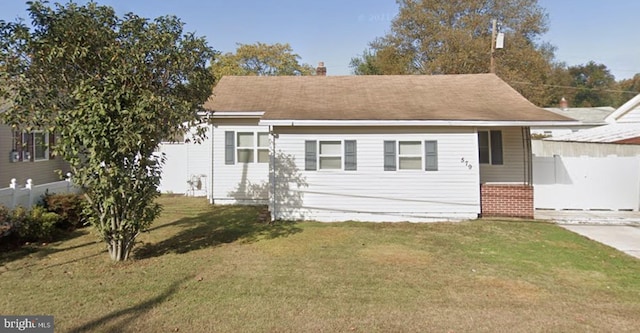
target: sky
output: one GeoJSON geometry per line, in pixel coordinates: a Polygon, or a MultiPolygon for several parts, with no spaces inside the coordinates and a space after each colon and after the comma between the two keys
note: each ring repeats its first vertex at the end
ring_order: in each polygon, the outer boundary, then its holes
{"type": "MultiPolygon", "coordinates": [[[[177,15],[185,24],[185,31],[194,32],[199,36],[205,36],[210,46],[221,52],[234,52],[238,44],[267,43],[289,43],[302,62],[315,66],[321,61],[325,63],[328,75],[350,75],[349,61],[353,58],[363,53],[369,42],[389,31],[391,22],[399,10],[395,0],[176,0],[96,0],[100,4],[113,7],[119,15],[129,12],[148,18],[153,18],[164,15],[177,15]]],[[[547,10],[549,17],[549,31],[539,39],[556,46],[556,60],[564,62],[569,66],[584,64],[591,60],[606,65],[617,80],[629,78],[640,71],[640,38],[638,22],[640,10],[640,0],[538,0],[539,5],[547,10]]],[[[27,19],[25,0],[1,0],[0,5],[0,20],[13,21],[17,18],[27,19]]],[[[83,0],[76,0],[77,3],[87,3],[83,0]]]]}

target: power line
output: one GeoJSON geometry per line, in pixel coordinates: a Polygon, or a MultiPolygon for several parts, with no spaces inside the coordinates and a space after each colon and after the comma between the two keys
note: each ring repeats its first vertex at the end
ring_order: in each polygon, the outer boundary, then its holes
{"type": "Polygon", "coordinates": [[[547,84],[535,84],[530,82],[516,81],[510,81],[510,83],[516,84],[531,85],[542,86],[546,87],[561,88],[579,90],[599,91],[606,92],[612,92],[623,93],[638,94],[640,93],[639,91],[635,91],[619,90],[613,89],[591,88],[581,87],[567,86],[547,84]]]}

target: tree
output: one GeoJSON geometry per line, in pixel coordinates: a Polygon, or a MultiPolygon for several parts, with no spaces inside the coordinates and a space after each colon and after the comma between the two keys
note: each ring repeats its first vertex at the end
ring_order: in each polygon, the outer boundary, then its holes
{"type": "Polygon", "coordinates": [[[310,75],[315,71],[311,65],[299,63],[300,56],[294,53],[290,45],[278,43],[271,45],[258,42],[255,44],[239,44],[236,53],[228,53],[216,56],[212,65],[212,71],[217,81],[224,75],[248,75],[269,76],[292,75],[310,75]]]}
{"type": "Polygon", "coordinates": [[[615,104],[615,97],[613,91],[616,82],[614,77],[604,64],[598,64],[590,60],[587,64],[568,67],[568,71],[571,78],[571,86],[576,88],[572,97],[568,100],[570,105],[577,107],[586,107],[611,106],[615,104]]]}
{"type": "Polygon", "coordinates": [[[206,65],[215,53],[204,40],[191,33],[183,34],[183,24],[177,17],[167,16],[150,20],[128,13],[121,18],[116,16],[114,9],[91,2],[83,6],[71,3],[49,7],[43,1],[28,2],[28,11],[32,21],[31,28],[20,21],[12,23],[0,22],[0,65],[7,69],[1,75],[10,84],[0,87],[4,97],[11,99],[12,105],[5,115],[7,123],[24,129],[39,128],[54,132],[59,136],[53,151],[69,162],[76,183],[82,185],[88,202],[89,219],[105,242],[112,260],[127,260],[138,234],[147,229],[162,210],[156,202],[163,158],[153,155],[161,140],[182,133],[199,122],[197,110],[210,95],[214,79],[206,65]]]}
{"type": "Polygon", "coordinates": [[[537,38],[547,30],[547,16],[544,10],[537,5],[537,0],[476,0],[460,1],[438,0],[398,0],[399,12],[392,22],[390,31],[386,36],[378,38],[369,44],[370,50],[366,50],[362,56],[352,59],[351,66],[355,74],[464,74],[488,72],[491,56],[492,27],[490,22],[495,18],[501,25],[501,31],[505,33],[505,48],[495,50],[496,74],[512,85],[536,104],[546,104],[546,89],[542,88],[550,73],[554,49],[550,45],[537,43],[537,38]]]}
{"type": "Polygon", "coordinates": [[[615,106],[619,106],[625,103],[630,99],[639,94],[640,94],[640,73],[633,75],[633,78],[628,79],[624,79],[616,83],[617,88],[619,92],[616,97],[616,101],[615,106]]]}

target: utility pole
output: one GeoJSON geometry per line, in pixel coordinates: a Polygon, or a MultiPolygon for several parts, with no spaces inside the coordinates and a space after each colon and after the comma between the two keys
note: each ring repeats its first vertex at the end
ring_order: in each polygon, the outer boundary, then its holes
{"type": "Polygon", "coordinates": [[[493,19],[492,22],[492,32],[491,43],[490,64],[490,73],[495,73],[495,62],[494,57],[496,38],[497,20],[493,19]]]}

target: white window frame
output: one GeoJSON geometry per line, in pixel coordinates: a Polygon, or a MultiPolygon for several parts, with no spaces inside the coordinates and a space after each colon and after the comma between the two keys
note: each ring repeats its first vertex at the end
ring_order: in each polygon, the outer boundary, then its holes
{"type": "Polygon", "coordinates": [[[235,133],[235,140],[236,146],[235,148],[236,160],[238,164],[257,163],[263,164],[264,163],[269,163],[269,139],[268,132],[244,131],[239,131],[235,133]],[[240,135],[248,135],[251,134],[251,145],[241,145],[240,135]],[[249,152],[250,160],[248,161],[243,161],[241,158],[241,151],[249,152]],[[266,141],[265,145],[260,146],[260,137],[266,135],[266,141]],[[267,158],[263,160],[260,159],[260,152],[264,153],[266,150],[267,154],[267,158]]]}
{"type": "Polygon", "coordinates": [[[317,159],[318,170],[325,170],[334,171],[343,170],[344,166],[343,165],[344,145],[342,140],[318,140],[317,155],[317,159]],[[323,153],[323,144],[339,144],[339,152],[335,153],[323,153]],[[323,167],[323,160],[334,159],[332,160],[338,159],[338,168],[331,168],[323,167]]]}
{"type": "Polygon", "coordinates": [[[33,160],[37,162],[38,161],[45,161],[50,159],[49,138],[49,133],[45,131],[32,131],[32,152],[33,160]],[[37,145],[37,136],[40,136],[41,134],[44,141],[43,145],[37,145]],[[44,156],[40,157],[37,154],[39,146],[44,149],[42,152],[44,156]]]}
{"type": "Polygon", "coordinates": [[[398,171],[420,171],[424,169],[424,157],[423,159],[424,150],[423,141],[419,140],[397,140],[397,161],[396,159],[397,167],[398,171]],[[416,144],[416,142],[419,146],[417,153],[411,154],[407,154],[409,153],[402,154],[401,149],[401,144],[416,144]],[[420,165],[416,168],[402,168],[402,159],[407,160],[413,160],[420,159],[420,165]]]}

